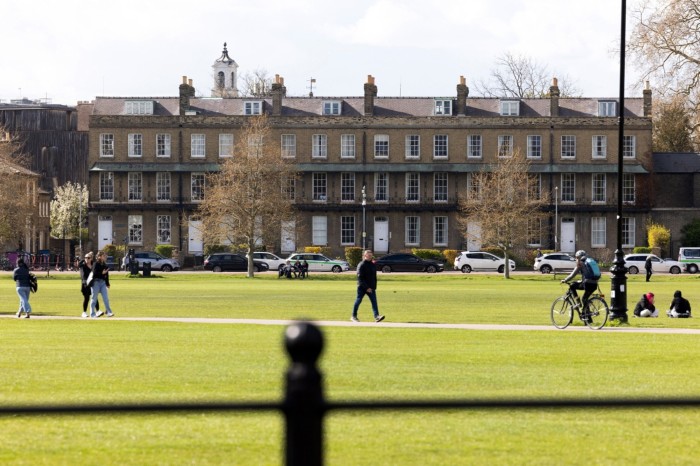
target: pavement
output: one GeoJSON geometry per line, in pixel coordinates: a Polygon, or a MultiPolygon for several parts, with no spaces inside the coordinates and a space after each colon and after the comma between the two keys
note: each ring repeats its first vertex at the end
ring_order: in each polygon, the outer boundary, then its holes
{"type": "MultiPolygon", "coordinates": [[[[700,329],[672,328],[644,328],[631,326],[619,327],[611,327],[607,326],[599,330],[594,330],[581,326],[570,326],[563,330],[558,329],[550,325],[510,325],[488,324],[471,324],[420,322],[393,322],[385,320],[380,323],[370,321],[356,323],[349,321],[310,321],[320,327],[376,327],[403,328],[448,329],[483,331],[551,331],[565,332],[590,331],[626,333],[677,334],[693,334],[700,335],[700,329]]],[[[260,325],[287,326],[298,321],[291,320],[259,319],[211,318],[171,317],[101,317],[97,319],[84,319],[78,316],[60,316],[38,315],[32,314],[31,320],[76,320],[166,322],[185,323],[243,325],[260,325]]],[[[0,318],[10,318],[17,319],[14,314],[2,314],[0,318]]]]}

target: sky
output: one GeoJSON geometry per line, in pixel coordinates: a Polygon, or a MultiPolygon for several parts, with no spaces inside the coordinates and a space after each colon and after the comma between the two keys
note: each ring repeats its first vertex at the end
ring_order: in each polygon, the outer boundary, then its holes
{"type": "MultiPolygon", "coordinates": [[[[230,55],[239,65],[239,76],[259,70],[284,77],[288,96],[308,95],[310,78],[316,79],[313,90],[315,96],[362,96],[367,75],[374,75],[379,96],[411,96],[438,97],[455,96],[460,75],[473,90],[475,82],[487,80],[498,59],[507,53],[531,58],[561,80],[566,78],[586,97],[616,97],[619,93],[619,71],[620,2],[605,0],[263,0],[121,0],[113,2],[90,0],[36,0],[6,2],[0,7],[4,45],[0,57],[0,103],[19,98],[48,99],[54,104],[72,105],[101,96],[136,97],[176,96],[183,75],[193,80],[197,96],[209,97],[214,83],[212,65],[221,54],[225,41],[230,55]]],[[[627,83],[634,79],[633,70],[627,65],[627,83]]]]}

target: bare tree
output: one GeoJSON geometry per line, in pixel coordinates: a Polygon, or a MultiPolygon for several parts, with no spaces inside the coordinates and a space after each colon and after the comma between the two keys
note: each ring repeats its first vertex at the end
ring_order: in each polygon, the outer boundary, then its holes
{"type": "Polygon", "coordinates": [[[694,150],[692,117],[690,110],[686,104],[686,101],[681,94],[668,100],[659,102],[654,105],[652,142],[654,152],[691,152],[694,150]]]}
{"type": "MultiPolygon", "coordinates": [[[[535,98],[548,96],[553,75],[546,66],[542,65],[530,57],[507,53],[496,59],[496,67],[492,69],[488,80],[478,80],[475,84],[475,92],[480,95],[488,97],[535,98]]],[[[580,95],[580,91],[572,84],[572,80],[567,75],[559,78],[560,96],[565,97],[571,97],[580,95]]]]}
{"type": "Polygon", "coordinates": [[[680,94],[686,97],[686,104],[692,112],[690,122],[694,135],[700,130],[700,4],[695,0],[674,0],[654,1],[646,0],[631,14],[637,23],[633,30],[627,47],[631,60],[641,72],[639,84],[651,81],[660,96],[670,99],[680,94]]]}
{"type": "Polygon", "coordinates": [[[203,224],[203,235],[205,243],[238,245],[243,244],[248,254],[248,277],[254,276],[253,250],[261,244],[274,244],[280,239],[283,222],[293,219],[295,214],[293,199],[296,176],[295,165],[281,156],[280,146],[270,134],[267,117],[263,115],[250,118],[242,130],[234,147],[232,157],[225,159],[219,172],[208,175],[205,199],[198,210],[203,224]]]}
{"type": "Polygon", "coordinates": [[[486,245],[497,247],[503,252],[506,262],[504,273],[505,279],[510,277],[509,258],[514,250],[540,238],[543,220],[549,216],[543,208],[549,205],[549,196],[542,192],[540,175],[528,172],[530,165],[521,152],[516,150],[511,156],[498,158],[498,163],[490,167],[490,171],[471,173],[472,179],[466,196],[460,199],[458,221],[467,238],[480,241],[486,245]],[[474,222],[479,223],[478,238],[470,238],[471,233],[466,225],[474,222]]]}
{"type": "Polygon", "coordinates": [[[263,97],[271,95],[272,83],[272,78],[268,76],[267,70],[261,69],[257,69],[252,72],[246,73],[241,76],[240,75],[241,83],[239,87],[239,92],[242,97],[263,97]]]}
{"type": "Polygon", "coordinates": [[[33,214],[32,199],[37,183],[37,176],[27,169],[27,157],[21,153],[21,143],[13,136],[0,126],[0,246],[16,248],[20,243],[25,234],[27,228],[31,223],[33,214]]]}

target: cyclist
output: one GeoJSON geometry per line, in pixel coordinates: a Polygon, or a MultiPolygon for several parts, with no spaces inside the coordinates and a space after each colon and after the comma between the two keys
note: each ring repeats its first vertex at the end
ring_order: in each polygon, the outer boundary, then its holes
{"type": "Polygon", "coordinates": [[[587,312],[588,299],[592,293],[596,291],[598,287],[598,281],[600,277],[600,273],[597,264],[593,259],[588,259],[585,250],[580,250],[575,253],[576,265],[571,274],[561,281],[561,283],[567,283],[579,273],[582,275],[582,280],[571,283],[569,287],[574,296],[578,297],[576,290],[579,289],[585,290],[581,299],[584,311],[582,319],[585,321],[588,317],[587,312]]]}

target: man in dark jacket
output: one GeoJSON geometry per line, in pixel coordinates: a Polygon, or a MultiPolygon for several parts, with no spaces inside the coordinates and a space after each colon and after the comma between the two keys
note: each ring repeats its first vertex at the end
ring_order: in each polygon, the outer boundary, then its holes
{"type": "Polygon", "coordinates": [[[652,267],[652,258],[650,254],[646,259],[645,261],[646,281],[647,282],[649,282],[653,272],[652,267]]]}
{"type": "Polygon", "coordinates": [[[16,314],[18,318],[22,317],[22,312],[24,312],[26,318],[29,318],[32,310],[29,303],[30,291],[30,272],[25,262],[21,257],[17,261],[17,266],[13,272],[13,279],[16,283],[16,291],[19,297],[19,309],[16,314]]]}
{"type": "Polygon", "coordinates": [[[357,271],[357,297],[353,309],[351,320],[353,322],[360,322],[357,316],[359,307],[364,296],[367,295],[371,301],[375,322],[381,322],[386,317],[379,314],[376,295],[377,279],[377,274],[376,267],[373,261],[373,252],[370,250],[365,250],[363,254],[363,260],[358,264],[357,271]]]}

